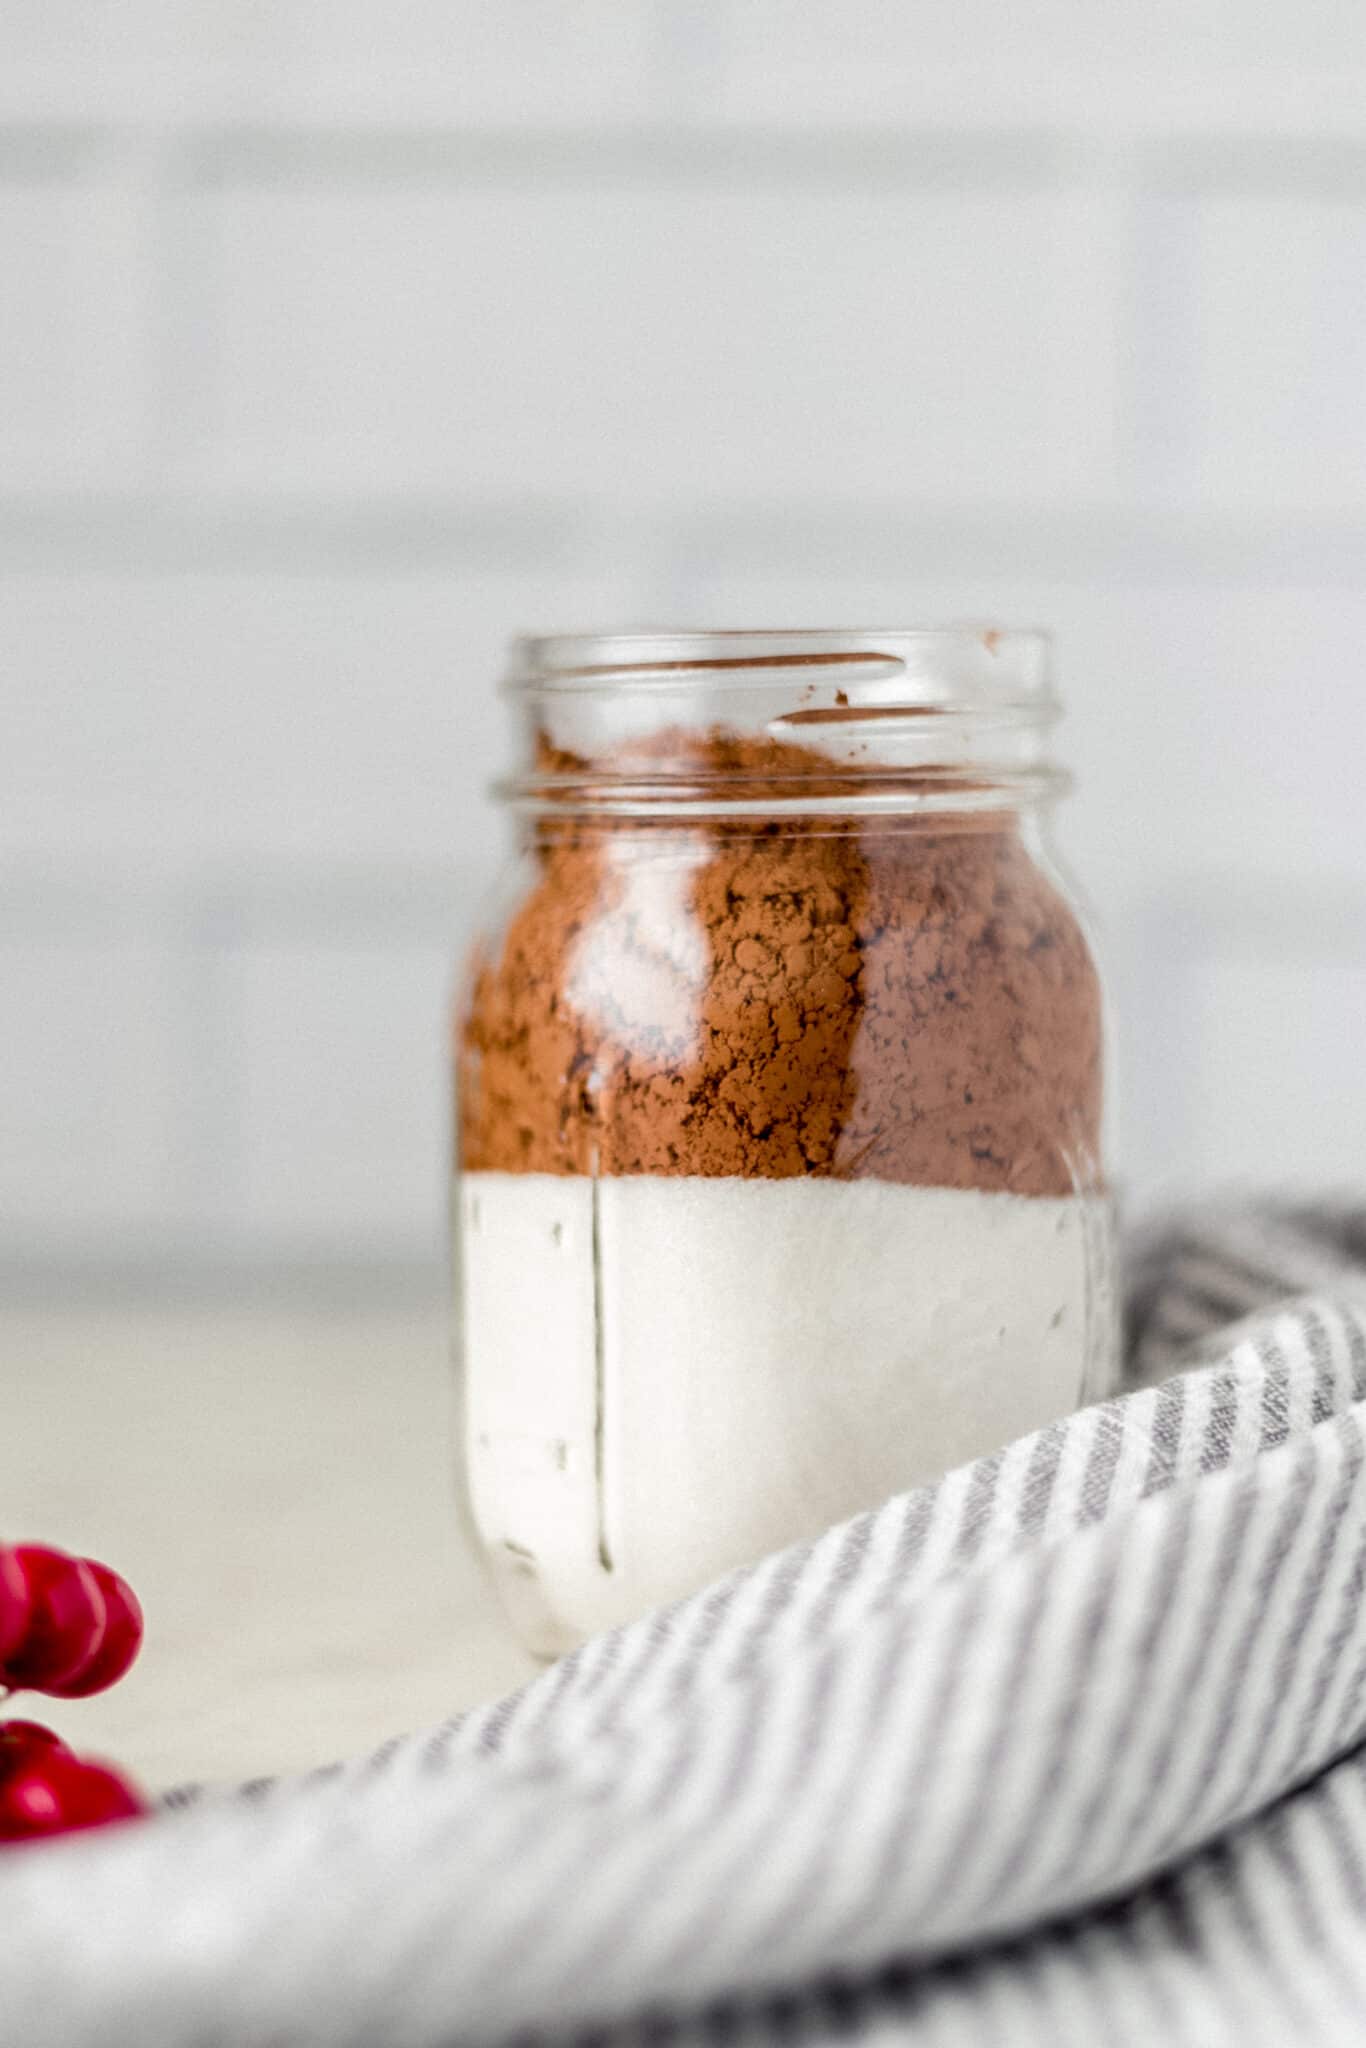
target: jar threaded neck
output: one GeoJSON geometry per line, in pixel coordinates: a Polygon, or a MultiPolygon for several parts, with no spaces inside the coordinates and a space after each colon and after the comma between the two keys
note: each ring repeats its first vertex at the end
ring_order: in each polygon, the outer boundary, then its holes
{"type": "Polygon", "coordinates": [[[918,809],[1015,808],[1057,796],[1066,780],[1044,754],[1044,737],[1059,715],[1047,634],[987,627],[553,635],[515,641],[504,687],[524,724],[525,769],[500,787],[500,795],[519,808],[552,815],[601,810],[623,815],[842,815],[918,809]]]}

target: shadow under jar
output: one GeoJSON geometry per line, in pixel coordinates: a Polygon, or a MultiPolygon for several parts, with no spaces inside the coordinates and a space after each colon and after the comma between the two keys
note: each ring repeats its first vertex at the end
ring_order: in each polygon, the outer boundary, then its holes
{"type": "Polygon", "coordinates": [[[996,1446],[1110,1390],[1116,1355],[1111,1220],[1102,1160],[1102,996],[1088,944],[1046,846],[1047,814],[1064,781],[1043,752],[1055,711],[1044,635],[955,629],[551,638],[518,643],[508,687],[523,721],[524,767],[502,792],[522,817],[522,849],[495,923],[476,947],[457,1019],[457,1298],[466,1502],[511,1618],[530,1649],[548,1656],[996,1446]]]}

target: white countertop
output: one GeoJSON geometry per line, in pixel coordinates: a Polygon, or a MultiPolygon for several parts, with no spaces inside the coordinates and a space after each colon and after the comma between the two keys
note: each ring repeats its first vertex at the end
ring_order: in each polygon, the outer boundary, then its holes
{"type": "Polygon", "coordinates": [[[450,1381],[441,1311],[78,1310],[0,1316],[0,1538],[49,1541],[103,1558],[129,1577],[147,1612],[147,1644],[131,1675],[101,1698],[63,1704],[25,1696],[14,1710],[47,1721],[77,1748],[121,1762],[153,1790],[194,1779],[230,1780],[318,1764],[356,1752],[513,1687],[535,1669],[508,1636],[458,1527],[454,1505],[450,1381]]]}

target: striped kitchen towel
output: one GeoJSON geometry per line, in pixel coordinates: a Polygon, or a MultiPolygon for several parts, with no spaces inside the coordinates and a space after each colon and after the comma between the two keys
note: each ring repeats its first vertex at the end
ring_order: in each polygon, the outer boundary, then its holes
{"type": "Polygon", "coordinates": [[[0,1863],[0,2038],[22,2045],[445,2048],[454,2043],[892,2040],[999,2047],[1366,2043],[1366,1207],[1208,1215],[1151,1232],[1133,1247],[1127,1392],[584,1648],[508,1699],[348,1767],[232,1800],[201,1800],[141,1827],[9,1855],[0,1863]]]}

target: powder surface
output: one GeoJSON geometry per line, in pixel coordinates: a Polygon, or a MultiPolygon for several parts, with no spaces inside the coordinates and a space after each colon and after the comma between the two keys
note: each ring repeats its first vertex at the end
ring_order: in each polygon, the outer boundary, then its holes
{"type": "Polygon", "coordinates": [[[632,1176],[593,1182],[577,1175],[464,1174],[458,1192],[466,1456],[472,1508],[509,1610],[540,1655],[557,1655],[591,1633],[617,1624],[1045,1424],[1108,1389],[1113,1309],[1093,1247],[1102,1205],[858,1180],[632,1176]]]}
{"type": "MultiPolygon", "coordinates": [[[[541,825],[525,890],[499,936],[478,955],[458,1034],[460,1159],[467,1171],[846,1178],[1057,1196],[1097,1183],[1100,1139],[1102,1036],[1098,981],[1082,931],[1007,812],[947,816],[634,820],[586,817],[541,825]]],[[[812,793],[841,792],[842,771],[811,748],[720,733],[653,738],[648,765],[672,771],[745,777],[752,792],[807,777],[812,793]]],[[[562,776],[587,766],[546,753],[562,776]]]]}

